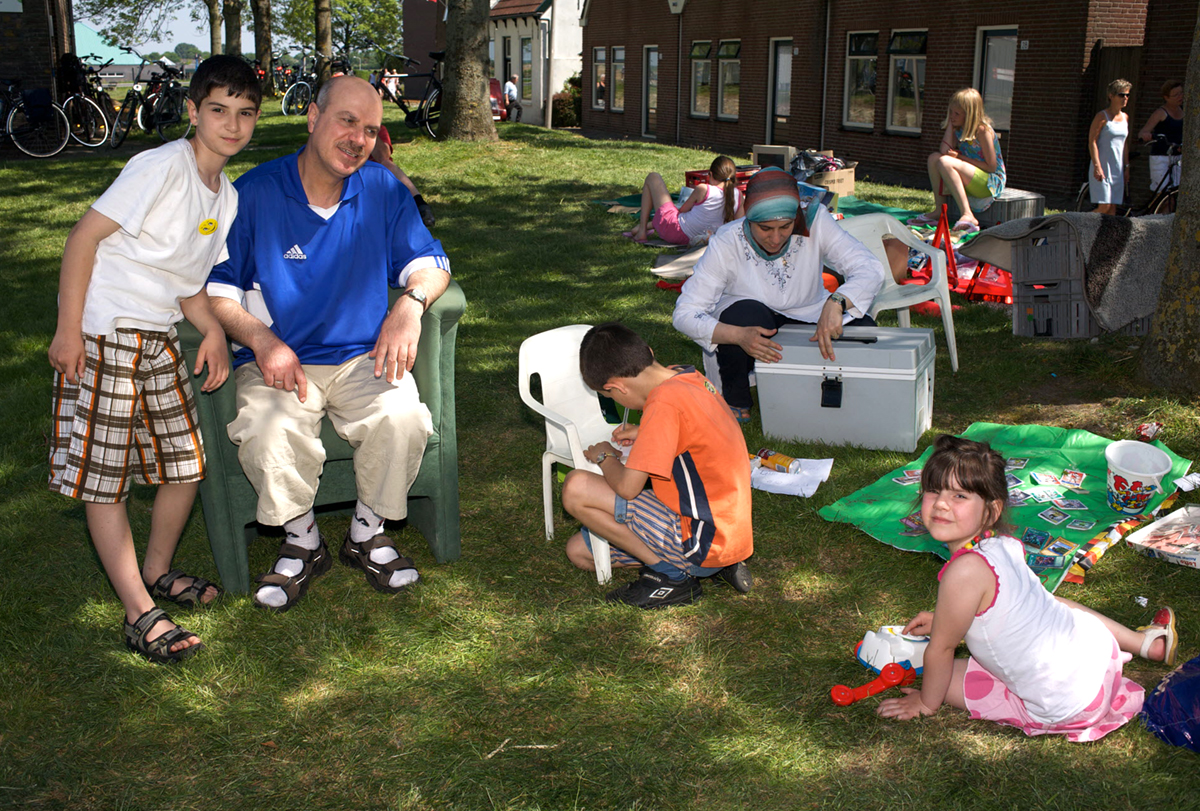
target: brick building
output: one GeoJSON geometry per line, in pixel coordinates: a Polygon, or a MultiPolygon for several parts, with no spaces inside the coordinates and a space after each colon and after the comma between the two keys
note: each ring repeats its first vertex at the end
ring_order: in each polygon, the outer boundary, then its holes
{"type": "Polygon", "coordinates": [[[999,132],[1011,186],[1052,194],[1071,194],[1084,177],[1087,128],[1097,109],[1097,90],[1121,74],[1136,84],[1132,114],[1138,128],[1156,105],[1162,78],[1184,75],[1197,14],[1196,0],[1014,0],[990,4],[952,0],[900,3],[870,0],[587,0],[583,12],[584,127],[617,136],[700,146],[744,157],[755,142],[829,149],[860,162],[860,170],[924,178],[925,156],[938,147],[948,96],[965,85],[980,88],[999,132]]]}
{"type": "Polygon", "coordinates": [[[70,0],[0,0],[0,76],[20,79],[24,88],[50,88],[57,100],[56,76],[58,62],[62,54],[74,51],[73,12],[70,0]]]}

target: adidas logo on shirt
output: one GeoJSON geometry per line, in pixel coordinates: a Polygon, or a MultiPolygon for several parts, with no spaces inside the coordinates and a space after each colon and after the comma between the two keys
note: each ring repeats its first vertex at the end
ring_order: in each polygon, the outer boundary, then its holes
{"type": "Polygon", "coordinates": [[[303,251],[298,245],[295,245],[286,252],[283,257],[284,259],[303,260],[307,258],[303,251]]]}

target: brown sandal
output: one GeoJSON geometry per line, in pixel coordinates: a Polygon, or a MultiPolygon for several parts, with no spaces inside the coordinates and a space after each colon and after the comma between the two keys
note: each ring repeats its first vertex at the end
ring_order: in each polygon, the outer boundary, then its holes
{"type": "Polygon", "coordinates": [[[333,564],[322,535],[320,539],[319,547],[314,550],[299,547],[285,541],[280,547],[278,557],[296,559],[303,563],[303,569],[295,576],[290,576],[271,570],[255,579],[263,586],[276,586],[285,593],[287,600],[283,605],[278,607],[267,605],[258,601],[256,592],[254,602],[257,607],[281,613],[290,610],[306,593],[313,580],[329,571],[333,564]]]}
{"type": "Polygon", "coordinates": [[[395,594],[406,590],[413,582],[397,587],[390,586],[391,577],[394,572],[410,569],[416,572],[415,563],[409,557],[401,556],[385,564],[374,563],[369,557],[372,550],[383,547],[394,547],[392,541],[383,534],[377,535],[365,542],[357,543],[352,541],[348,530],[338,557],[344,564],[358,568],[364,571],[368,584],[378,591],[390,594],[395,594]]]}

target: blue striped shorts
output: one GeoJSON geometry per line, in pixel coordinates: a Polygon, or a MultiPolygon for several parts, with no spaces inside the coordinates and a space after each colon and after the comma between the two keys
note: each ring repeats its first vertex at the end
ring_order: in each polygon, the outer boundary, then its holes
{"type": "MultiPolygon", "coordinates": [[[[704,567],[693,564],[684,554],[680,517],[657,498],[651,490],[644,490],[632,500],[627,500],[619,495],[615,495],[614,517],[618,523],[624,524],[653,552],[665,562],[695,577],[706,577],[716,573],[722,567],[704,567]]],[[[637,566],[641,561],[610,544],[610,557],[613,565],[620,567],[637,566]]],[[[589,530],[585,527],[582,532],[586,544],[591,552],[591,538],[589,530]]]]}

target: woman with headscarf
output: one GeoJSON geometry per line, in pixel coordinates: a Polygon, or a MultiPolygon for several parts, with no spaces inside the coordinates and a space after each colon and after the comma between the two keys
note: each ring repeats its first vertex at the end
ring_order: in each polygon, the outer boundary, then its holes
{"type": "Polygon", "coordinates": [[[714,234],[692,277],[685,282],[673,316],[674,327],[700,344],[706,355],[705,372],[712,378],[714,359],[723,395],[738,422],[749,422],[751,406],[749,376],[756,362],[779,362],[782,347],[769,339],[785,324],[817,325],[814,338],[824,359],[835,360],[832,341],[840,336],[844,326],[875,326],[875,321],[866,314],[884,282],[884,267],[868,249],[844,231],[824,207],[816,204],[801,209],[796,182],[787,172],[766,168],[751,179],[746,190],[745,217],[725,224],[714,234]],[[822,284],[822,265],[830,266],[846,280],[832,295],[822,284]]]}

